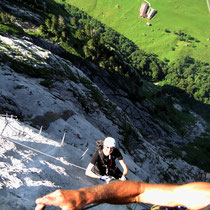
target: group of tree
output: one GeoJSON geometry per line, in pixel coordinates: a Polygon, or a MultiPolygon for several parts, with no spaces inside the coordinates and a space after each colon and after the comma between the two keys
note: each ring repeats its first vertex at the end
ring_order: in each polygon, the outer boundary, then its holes
{"type": "MultiPolygon", "coordinates": [[[[81,55],[88,59],[89,59],[97,64],[102,68],[112,71],[118,72],[131,78],[133,70],[137,72],[139,76],[149,81],[155,82],[164,81],[163,84],[171,85],[180,88],[196,99],[205,103],[210,103],[209,91],[210,78],[208,65],[205,64],[188,57],[181,58],[169,65],[165,62],[158,59],[156,55],[146,53],[140,49],[131,41],[122,35],[89,16],[84,12],[66,3],[65,8],[71,16],[71,20],[66,23],[65,19],[60,16],[51,15],[45,22],[45,27],[43,27],[42,32],[51,33],[57,36],[57,40],[61,40],[71,43],[73,39],[77,39],[79,44],[75,45],[83,51],[81,55]]],[[[180,36],[186,36],[182,32],[178,32],[180,36]]]]}
{"type": "Polygon", "coordinates": [[[79,9],[68,4],[66,4],[65,7],[69,14],[73,17],[71,23],[73,23],[76,31],[76,39],[77,38],[83,41],[83,47],[85,57],[97,62],[102,68],[106,68],[110,70],[117,71],[124,74],[128,73],[129,69],[136,69],[139,75],[148,80],[153,81],[161,81],[164,77],[164,73],[165,63],[157,59],[156,55],[151,54],[147,54],[142,50],[137,47],[133,42],[109,27],[96,20],[89,16],[84,12],[79,10],[79,9]],[[77,35],[82,33],[84,38],[77,36],[77,35]]]}
{"type": "Polygon", "coordinates": [[[34,8],[38,9],[36,8],[42,8],[43,6],[43,2],[45,1],[41,0],[17,0],[17,2],[23,3],[24,5],[34,8]]]}
{"type": "Polygon", "coordinates": [[[52,14],[49,14],[49,17],[46,19],[45,20],[44,24],[40,25],[39,29],[41,33],[48,37],[50,37],[54,39],[54,41],[63,41],[68,43],[70,40],[71,35],[71,31],[69,27],[68,28],[63,17],[60,14],[58,17],[52,14]]]}
{"type": "Polygon", "coordinates": [[[9,14],[5,12],[1,12],[0,15],[0,23],[3,24],[8,24],[12,22],[13,20],[12,16],[9,14]]]}
{"type": "MultiPolygon", "coordinates": [[[[163,84],[166,84],[181,88],[197,100],[210,104],[209,89],[210,80],[209,75],[210,70],[208,66],[189,57],[182,58],[179,60],[169,65],[168,63],[157,58],[157,56],[153,54],[147,54],[136,46],[133,42],[109,27],[108,27],[97,20],[89,16],[88,14],[69,4],[64,3],[62,7],[69,15],[68,17],[58,14],[49,14],[42,25],[40,25],[39,30],[43,36],[50,38],[59,43],[65,43],[65,46],[70,46],[76,50],[80,56],[90,60],[102,68],[125,75],[127,77],[133,77],[133,72],[137,72],[138,78],[141,77],[149,81],[155,82],[164,81],[163,84]]],[[[33,0],[17,0],[32,7],[43,5],[42,0],[31,1],[33,0]]],[[[179,31],[179,35],[186,38],[186,35],[179,31]]],[[[6,18],[1,15],[1,22],[6,18]]],[[[42,7],[42,9],[46,16],[46,13],[42,7]]]]}
{"type": "Polygon", "coordinates": [[[167,69],[163,84],[168,85],[174,86],[186,91],[189,95],[199,101],[201,101],[207,104],[210,104],[210,69],[209,64],[199,62],[188,56],[184,57],[183,57],[169,65],[167,69]]]}
{"type": "MultiPolygon", "coordinates": [[[[197,40],[195,40],[196,39],[189,34],[187,34],[180,30],[176,31],[174,31],[174,34],[177,35],[179,40],[182,41],[190,42],[194,40],[197,41],[195,42],[200,42],[197,40]]],[[[171,31],[169,29],[165,28],[165,32],[167,33],[171,33],[171,31]]]]}

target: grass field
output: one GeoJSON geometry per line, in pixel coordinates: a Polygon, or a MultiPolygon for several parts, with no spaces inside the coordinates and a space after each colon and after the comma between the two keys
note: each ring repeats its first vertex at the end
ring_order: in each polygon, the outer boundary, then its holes
{"type": "MultiPolygon", "coordinates": [[[[205,0],[160,0],[162,1],[154,0],[150,0],[151,7],[158,11],[155,17],[149,21],[152,25],[150,26],[146,26],[147,19],[139,18],[139,9],[143,0],[137,0],[133,1],[127,0],[68,0],[64,1],[81,9],[108,26],[111,27],[131,40],[140,48],[149,53],[153,53],[158,55],[160,59],[168,58],[171,62],[182,56],[188,55],[202,61],[210,63],[210,41],[207,40],[210,39],[210,13],[208,10],[207,4],[205,0]],[[178,36],[174,32],[179,30],[188,35],[189,35],[195,39],[189,42],[185,41],[180,41],[178,36]]],[[[60,3],[64,2],[61,0],[56,0],[56,2],[60,3]]]]}

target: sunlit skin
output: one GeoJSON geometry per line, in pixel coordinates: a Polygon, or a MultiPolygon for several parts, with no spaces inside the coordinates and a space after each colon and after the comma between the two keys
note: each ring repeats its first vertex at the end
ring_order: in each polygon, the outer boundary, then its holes
{"type": "Polygon", "coordinates": [[[118,181],[108,184],[100,185],[89,188],[82,188],[78,190],[57,190],[43,197],[36,200],[36,206],[35,210],[43,210],[46,205],[51,205],[59,207],[63,210],[80,210],[85,206],[92,203],[100,203],[121,204],[125,204],[135,202],[140,202],[159,205],[162,206],[174,207],[175,206],[184,206],[190,209],[201,209],[206,207],[210,205],[210,183],[202,182],[197,182],[180,185],[156,184],[151,184],[135,181],[126,181],[122,182],[118,181]]]}
{"type": "Polygon", "coordinates": [[[108,156],[113,152],[114,148],[115,147],[111,147],[105,146],[103,148],[103,152],[105,156],[108,156]]]}

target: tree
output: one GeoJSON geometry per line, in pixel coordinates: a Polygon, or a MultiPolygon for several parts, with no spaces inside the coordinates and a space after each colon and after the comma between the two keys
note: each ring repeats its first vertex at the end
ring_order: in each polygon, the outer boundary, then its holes
{"type": "Polygon", "coordinates": [[[84,34],[82,30],[78,29],[75,33],[75,37],[81,41],[84,39],[84,34]]]}
{"type": "Polygon", "coordinates": [[[51,21],[48,17],[45,21],[45,25],[48,27],[46,28],[50,30],[51,28],[51,21]]]}
{"type": "Polygon", "coordinates": [[[142,72],[143,71],[146,69],[147,69],[148,65],[148,61],[147,57],[144,56],[141,61],[139,65],[140,68],[142,72]]]}
{"type": "Polygon", "coordinates": [[[86,44],[83,48],[84,53],[86,58],[90,58],[92,55],[91,51],[87,45],[86,44]]]}
{"type": "Polygon", "coordinates": [[[63,41],[65,41],[67,37],[66,36],[66,32],[64,31],[61,32],[61,37],[63,41]]]}
{"type": "Polygon", "coordinates": [[[12,18],[11,17],[8,13],[1,12],[0,15],[0,22],[4,24],[10,23],[12,18]]]}
{"type": "Polygon", "coordinates": [[[5,15],[2,11],[0,15],[1,19],[1,23],[5,24],[6,23],[5,19],[5,15]]]}
{"type": "Polygon", "coordinates": [[[70,22],[71,22],[72,25],[76,27],[78,26],[78,24],[76,18],[77,17],[72,17],[70,22]]]}
{"type": "Polygon", "coordinates": [[[59,14],[58,20],[58,24],[61,30],[62,29],[65,27],[65,22],[64,18],[60,15],[59,14]]]}
{"type": "Polygon", "coordinates": [[[91,26],[89,24],[85,24],[84,27],[84,31],[86,34],[86,35],[90,37],[92,34],[91,32],[92,30],[91,26]]]}
{"type": "Polygon", "coordinates": [[[46,25],[40,25],[39,27],[39,31],[43,34],[45,34],[47,32],[46,25]]]}
{"type": "Polygon", "coordinates": [[[155,63],[157,62],[152,61],[149,66],[150,66],[150,70],[152,71],[152,78],[150,78],[154,81],[158,81],[159,77],[159,68],[157,64],[155,63]]]}
{"type": "Polygon", "coordinates": [[[182,78],[181,78],[177,86],[183,90],[185,90],[187,86],[187,85],[184,79],[182,78]]]}
{"type": "Polygon", "coordinates": [[[51,26],[51,30],[54,34],[55,33],[57,32],[58,20],[56,16],[54,15],[52,15],[51,22],[52,23],[51,26]]]}

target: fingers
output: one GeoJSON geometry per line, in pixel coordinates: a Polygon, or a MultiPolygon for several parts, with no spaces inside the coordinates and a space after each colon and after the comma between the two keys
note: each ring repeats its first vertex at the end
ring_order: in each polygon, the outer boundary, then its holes
{"type": "Polygon", "coordinates": [[[36,210],[42,210],[44,209],[46,205],[51,205],[60,207],[62,203],[62,197],[63,199],[62,195],[61,190],[57,190],[44,196],[39,198],[35,201],[37,205],[35,209],[36,210]]]}
{"type": "Polygon", "coordinates": [[[73,209],[72,207],[73,203],[75,206],[76,199],[78,196],[79,192],[75,191],[74,195],[72,197],[72,191],[70,190],[57,190],[44,196],[40,198],[36,199],[36,203],[37,205],[35,209],[36,210],[43,210],[45,206],[51,205],[49,206],[55,206],[59,207],[64,210],[68,210],[73,209]]]}
{"type": "Polygon", "coordinates": [[[37,199],[36,200],[36,204],[40,205],[41,208],[41,205],[54,205],[54,202],[52,202],[56,199],[49,196],[45,196],[37,199]]]}
{"type": "Polygon", "coordinates": [[[44,210],[45,209],[45,205],[43,204],[37,204],[37,207],[36,205],[35,210],[44,210]]]}

